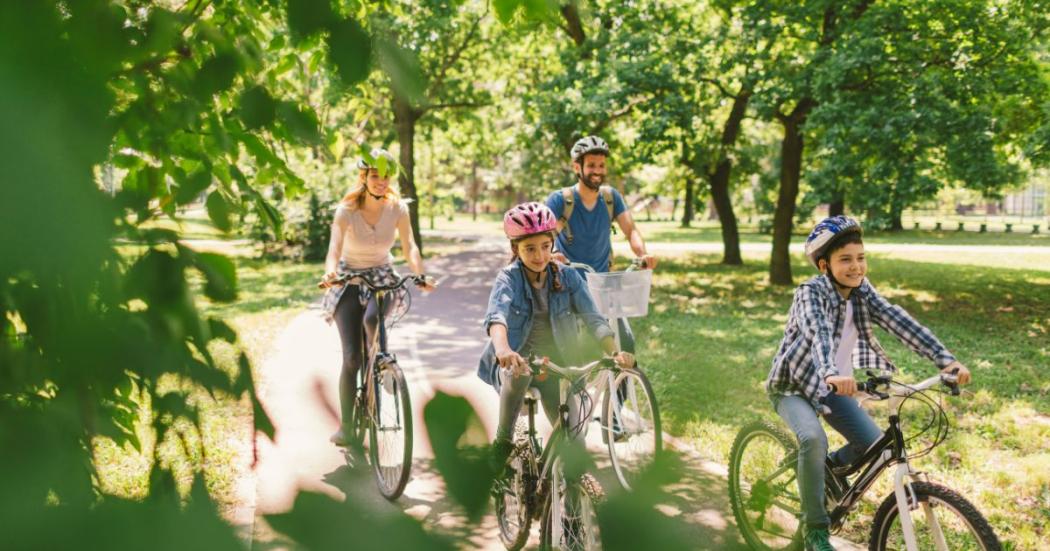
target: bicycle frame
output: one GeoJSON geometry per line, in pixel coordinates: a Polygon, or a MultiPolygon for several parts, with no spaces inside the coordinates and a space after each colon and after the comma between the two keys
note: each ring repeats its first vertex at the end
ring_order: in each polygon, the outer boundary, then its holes
{"type": "MultiPolygon", "coordinates": [[[[900,428],[900,419],[896,413],[889,416],[889,426],[881,438],[877,441],[841,475],[833,474],[830,458],[826,464],[826,473],[835,479],[836,485],[840,478],[845,484],[845,491],[829,515],[833,527],[840,527],[848,513],[885,470],[895,465],[894,479],[894,494],[898,505],[897,509],[906,546],[909,551],[919,551],[913,521],[911,516],[912,504],[919,503],[911,486],[911,480],[917,480],[921,473],[911,467],[908,459],[904,436],[900,428]],[[861,471],[854,483],[850,484],[844,478],[861,471]]],[[[861,402],[890,399],[891,407],[895,412],[900,402],[912,394],[929,389],[943,382],[954,382],[954,378],[946,375],[937,375],[912,386],[903,384],[904,392],[896,392],[891,396],[860,393],[861,402]]],[[[943,534],[928,504],[922,504],[924,512],[933,530],[934,539],[939,551],[948,551],[943,534]]]]}

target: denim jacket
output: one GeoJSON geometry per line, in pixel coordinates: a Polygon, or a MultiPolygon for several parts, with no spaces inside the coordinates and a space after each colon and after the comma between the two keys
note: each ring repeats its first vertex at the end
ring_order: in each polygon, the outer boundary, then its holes
{"type": "MultiPolygon", "coordinates": [[[[576,321],[578,316],[598,340],[614,335],[605,318],[597,310],[583,277],[576,271],[559,264],[562,291],[554,291],[552,287],[552,268],[548,266],[549,313],[555,344],[569,363],[578,364],[591,360],[586,353],[588,341],[580,331],[576,321]]],[[[484,322],[486,334],[493,324],[501,324],[507,327],[508,341],[511,348],[520,353],[525,345],[532,326],[532,287],[525,278],[520,259],[500,270],[493,285],[484,322]]],[[[494,384],[498,366],[493,343],[490,338],[479,361],[478,376],[488,384],[494,384]]]]}
{"type": "MultiPolygon", "coordinates": [[[[796,291],[782,340],[766,383],[766,390],[771,396],[801,395],[819,410],[819,400],[831,391],[823,379],[838,372],[834,359],[843,329],[846,302],[825,275],[819,275],[801,284],[796,291]]],[[[883,298],[865,277],[860,287],[853,291],[848,300],[853,304],[854,322],[858,330],[858,341],[852,357],[854,368],[896,372],[896,367],[888,358],[873,332],[873,323],[881,327],[915,352],[929,359],[939,368],[943,368],[955,361],[954,357],[929,329],[920,324],[903,309],[883,298]]]]}

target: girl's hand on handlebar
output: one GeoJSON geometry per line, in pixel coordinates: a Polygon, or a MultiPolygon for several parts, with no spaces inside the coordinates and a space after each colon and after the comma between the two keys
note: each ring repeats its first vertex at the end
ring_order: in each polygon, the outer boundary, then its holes
{"type": "Polygon", "coordinates": [[[834,387],[834,392],[839,395],[848,396],[853,396],[857,391],[857,382],[853,377],[839,376],[830,376],[825,379],[826,384],[834,387]]]}
{"type": "Polygon", "coordinates": [[[955,375],[959,384],[962,385],[968,384],[971,380],[971,375],[969,370],[959,361],[954,361],[954,362],[941,370],[942,373],[951,375],[955,375]]]}
{"type": "Polygon", "coordinates": [[[564,254],[560,252],[553,252],[551,258],[553,260],[563,264],[569,264],[570,262],[564,254]]]}
{"type": "Polygon", "coordinates": [[[512,376],[516,377],[527,376],[531,374],[531,369],[526,360],[516,352],[508,348],[504,350],[496,349],[496,358],[500,367],[509,370],[512,376]]]}
{"type": "Polygon", "coordinates": [[[635,363],[635,359],[633,355],[629,352],[622,351],[615,354],[613,358],[617,366],[622,369],[628,369],[634,367],[635,363]]]}

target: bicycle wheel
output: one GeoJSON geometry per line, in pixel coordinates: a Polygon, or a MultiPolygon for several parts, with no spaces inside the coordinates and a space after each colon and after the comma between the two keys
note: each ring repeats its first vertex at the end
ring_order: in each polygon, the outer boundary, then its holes
{"type": "Polygon", "coordinates": [[[500,538],[506,548],[511,551],[515,551],[522,548],[528,539],[532,518],[530,508],[531,498],[534,492],[534,482],[530,481],[526,472],[532,454],[530,446],[520,442],[508,458],[505,476],[495,481],[493,491],[497,521],[500,529],[500,538]]]}
{"type": "Polygon", "coordinates": [[[395,362],[386,362],[380,365],[373,385],[372,424],[370,432],[370,456],[380,493],[389,500],[395,499],[401,495],[408,480],[411,466],[412,455],[413,427],[412,410],[407,386],[402,371],[395,362]]]}
{"type": "MultiPolygon", "coordinates": [[[[993,551],[1002,549],[1000,542],[985,518],[971,503],[954,491],[941,485],[927,482],[913,482],[911,486],[921,507],[914,510],[911,514],[919,549],[962,551],[973,550],[993,551]]],[[[890,494],[883,502],[874,518],[869,548],[874,551],[902,550],[906,548],[899,515],[898,504],[894,494],[890,494]]]]}
{"type": "Polygon", "coordinates": [[[601,544],[597,513],[597,506],[604,495],[600,485],[596,479],[589,474],[585,474],[574,480],[564,475],[560,458],[556,458],[551,470],[550,485],[547,497],[541,530],[541,547],[545,549],[572,550],[596,550],[601,548],[601,544]]]}
{"type": "Polygon", "coordinates": [[[797,460],[797,448],[794,438],[769,421],[757,421],[741,429],[731,449],[729,472],[729,492],[733,513],[741,534],[753,550],[796,550],[802,547],[801,501],[799,497],[796,474],[797,460]]]}
{"type": "Polygon", "coordinates": [[[662,450],[662,436],[660,419],[656,399],[649,382],[643,373],[636,369],[621,370],[604,393],[601,424],[604,439],[608,447],[611,463],[618,480],[624,489],[630,490],[632,481],[649,465],[662,450]]]}

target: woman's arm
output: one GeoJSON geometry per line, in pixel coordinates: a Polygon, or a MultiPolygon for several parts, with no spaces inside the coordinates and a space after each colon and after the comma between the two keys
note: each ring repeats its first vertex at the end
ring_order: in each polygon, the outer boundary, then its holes
{"type": "MultiPolygon", "coordinates": [[[[398,221],[398,231],[401,242],[402,250],[411,271],[418,276],[425,273],[422,256],[414,239],[408,210],[404,208],[398,221]]],[[[434,285],[428,282],[422,286],[424,290],[433,290],[434,285]]]]}
{"type": "Polygon", "coordinates": [[[344,215],[344,207],[341,207],[336,210],[331,227],[330,240],[325,262],[325,279],[333,279],[337,269],[348,221],[344,215]]]}

